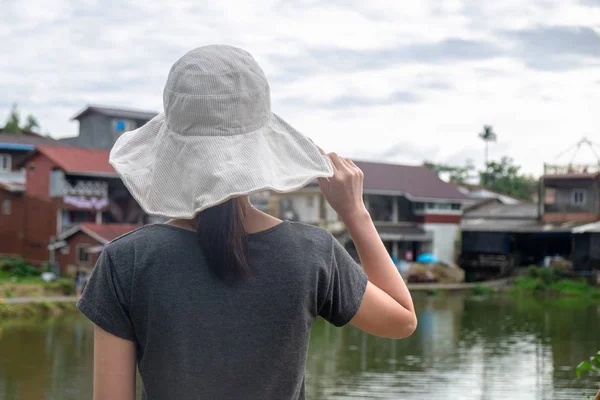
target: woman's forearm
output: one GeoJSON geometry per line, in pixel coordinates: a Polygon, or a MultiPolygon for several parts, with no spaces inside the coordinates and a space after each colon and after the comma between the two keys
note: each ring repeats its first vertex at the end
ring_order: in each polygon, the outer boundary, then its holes
{"type": "Polygon", "coordinates": [[[358,252],[363,267],[371,283],[378,287],[385,292],[402,306],[408,310],[414,313],[414,307],[411,295],[405,283],[382,242],[370,216],[366,208],[344,219],[344,222],[350,233],[358,252]]]}

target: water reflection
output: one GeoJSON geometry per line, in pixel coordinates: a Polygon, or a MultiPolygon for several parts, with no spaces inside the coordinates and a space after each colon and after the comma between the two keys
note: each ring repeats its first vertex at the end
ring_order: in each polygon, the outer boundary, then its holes
{"type": "Polygon", "coordinates": [[[482,399],[529,399],[552,400],[581,398],[582,389],[600,386],[600,379],[588,376],[580,382],[575,379],[574,367],[600,347],[598,307],[572,301],[499,298],[482,299],[453,295],[448,297],[418,298],[416,304],[419,314],[419,328],[411,338],[401,341],[372,338],[351,327],[331,334],[329,325],[319,323],[313,332],[309,362],[307,368],[308,394],[314,399],[345,399],[354,398],[409,399],[440,398],[461,400],[482,399]]]}
{"type": "MultiPolygon", "coordinates": [[[[451,399],[461,400],[530,399],[539,400],[580,399],[582,389],[600,386],[600,379],[588,375],[581,381],[575,380],[574,367],[600,347],[600,307],[571,301],[541,301],[533,299],[494,298],[488,299],[452,295],[436,297],[422,297],[415,299],[419,317],[419,328],[411,338],[399,341],[371,337],[351,327],[339,330],[319,320],[314,326],[307,363],[307,395],[309,399],[451,399]]],[[[84,317],[73,315],[53,319],[0,322],[0,400],[62,400],[90,398],[92,383],[93,328],[84,317]]]]}

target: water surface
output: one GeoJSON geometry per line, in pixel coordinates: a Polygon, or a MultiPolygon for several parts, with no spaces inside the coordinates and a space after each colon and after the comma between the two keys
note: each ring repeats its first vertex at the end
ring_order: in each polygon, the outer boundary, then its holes
{"type": "MultiPolygon", "coordinates": [[[[371,337],[351,327],[339,329],[320,321],[314,325],[307,364],[307,395],[309,399],[406,399],[493,400],[500,399],[571,400],[583,399],[582,390],[600,386],[600,376],[587,375],[580,381],[576,380],[574,367],[600,348],[600,306],[571,300],[544,300],[504,297],[480,298],[463,295],[416,298],[419,321],[417,332],[410,338],[398,341],[371,337]]],[[[91,324],[81,315],[66,315],[50,319],[0,321],[0,400],[68,400],[91,398],[92,376],[93,330],[91,324]]]]}

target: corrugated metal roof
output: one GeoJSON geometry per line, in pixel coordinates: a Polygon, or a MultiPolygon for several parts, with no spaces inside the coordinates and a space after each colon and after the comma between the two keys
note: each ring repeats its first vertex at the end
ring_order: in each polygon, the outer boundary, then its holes
{"type": "Polygon", "coordinates": [[[463,219],[479,218],[498,219],[538,219],[538,204],[505,204],[493,203],[466,211],[463,215],[463,219]]]}
{"type": "Polygon", "coordinates": [[[545,223],[536,219],[508,219],[502,220],[496,219],[476,218],[464,219],[461,222],[461,230],[467,232],[511,232],[522,233],[565,232],[571,232],[578,227],[584,225],[584,223],[578,222],[550,223],[545,223]]]}
{"type": "Polygon", "coordinates": [[[159,114],[157,112],[140,110],[119,108],[105,107],[93,105],[90,105],[80,112],[71,119],[75,120],[79,119],[87,115],[92,113],[96,113],[111,117],[141,120],[150,120],[159,114]]]}

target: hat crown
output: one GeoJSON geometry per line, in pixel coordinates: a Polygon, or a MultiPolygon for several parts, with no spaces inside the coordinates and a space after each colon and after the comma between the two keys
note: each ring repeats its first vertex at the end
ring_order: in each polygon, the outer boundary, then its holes
{"type": "Polygon", "coordinates": [[[166,122],[170,129],[180,135],[204,136],[215,135],[233,135],[251,132],[265,126],[271,117],[270,92],[266,76],[258,64],[248,52],[231,46],[213,45],[197,48],[187,53],[172,66],[164,90],[163,97],[166,122]]]}

